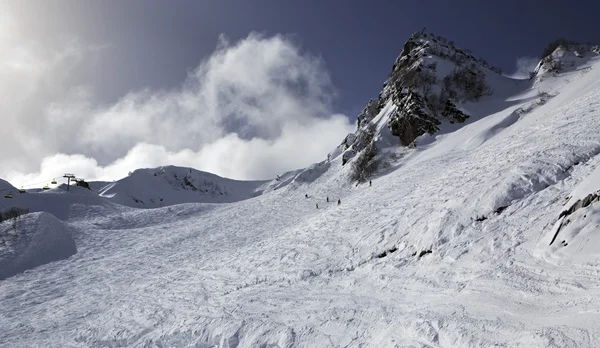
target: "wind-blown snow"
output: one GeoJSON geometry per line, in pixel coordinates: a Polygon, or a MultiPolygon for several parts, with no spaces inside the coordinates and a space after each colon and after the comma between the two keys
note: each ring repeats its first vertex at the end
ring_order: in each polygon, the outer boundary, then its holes
{"type": "MultiPolygon", "coordinates": [[[[74,347],[503,347],[593,347],[600,334],[597,318],[600,311],[600,259],[596,245],[600,203],[594,203],[572,213],[579,214],[563,231],[567,245],[549,244],[567,197],[581,197],[597,188],[590,186],[600,162],[600,64],[596,57],[581,64],[586,73],[572,72],[567,82],[562,76],[536,81],[535,88],[561,93],[540,103],[536,91],[514,90],[514,97],[494,100],[493,114],[483,115],[457,130],[448,130],[413,149],[369,185],[354,186],[345,179],[348,169],[335,149],[330,160],[253,187],[267,193],[228,204],[197,203],[177,204],[149,210],[115,205],[121,201],[72,207],[65,224],[77,232],[77,253],[67,261],[51,263],[0,282],[0,342],[7,347],[47,346],[74,347]]],[[[111,188],[98,197],[107,202],[111,188]]]]}

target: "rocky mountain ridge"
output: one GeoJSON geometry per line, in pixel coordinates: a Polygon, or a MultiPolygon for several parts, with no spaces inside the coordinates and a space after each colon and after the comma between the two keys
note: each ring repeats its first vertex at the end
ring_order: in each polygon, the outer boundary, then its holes
{"type": "MultiPolygon", "coordinates": [[[[481,58],[477,58],[468,50],[456,47],[452,41],[423,30],[412,35],[406,42],[378,96],[370,100],[357,117],[357,131],[347,135],[341,145],[343,166],[350,161],[360,162],[362,167],[376,168],[376,164],[368,162],[377,161],[375,143],[385,133],[398,145],[405,147],[414,147],[416,139],[426,134],[433,135],[439,132],[445,124],[454,125],[464,123],[473,115],[463,106],[467,104],[473,105],[495,94],[495,87],[526,81],[520,81],[504,76],[500,68],[491,65],[481,58]],[[389,108],[384,120],[376,119],[386,107],[389,108]],[[374,122],[378,123],[379,129],[374,129],[374,122]],[[385,120],[385,128],[381,125],[385,120]]],[[[555,75],[581,65],[584,60],[600,53],[600,45],[583,45],[564,40],[558,40],[549,45],[535,71],[531,73],[530,80],[542,80],[546,74],[555,75]]],[[[354,175],[352,179],[358,179],[366,175],[354,175]]]]}

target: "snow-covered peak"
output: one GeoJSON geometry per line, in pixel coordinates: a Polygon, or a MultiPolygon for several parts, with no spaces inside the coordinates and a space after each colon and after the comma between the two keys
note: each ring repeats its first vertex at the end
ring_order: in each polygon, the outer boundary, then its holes
{"type": "Polygon", "coordinates": [[[424,69],[426,70],[433,65],[443,65],[433,69],[437,79],[441,80],[457,68],[469,67],[473,69],[488,70],[501,74],[500,68],[492,66],[482,58],[475,57],[469,50],[456,47],[452,41],[440,36],[436,36],[431,33],[420,32],[412,35],[404,45],[403,49],[394,64],[389,78],[384,85],[383,93],[386,93],[386,87],[391,87],[396,83],[401,83],[402,86],[413,89],[422,89],[421,92],[427,92],[426,88],[428,83],[435,83],[426,79],[419,80],[419,73],[424,69]]]}
{"type": "Polygon", "coordinates": [[[424,135],[435,135],[443,129],[456,129],[469,120],[498,111],[507,106],[503,103],[488,103],[493,98],[503,100],[515,94],[522,84],[502,75],[500,69],[489,64],[483,59],[475,57],[470,51],[456,47],[452,41],[423,31],[413,34],[406,42],[400,54],[394,63],[390,74],[377,98],[371,99],[358,117],[358,128],[356,132],[347,136],[340,146],[344,165],[367,147],[372,155],[367,156],[374,160],[374,147],[384,146],[403,146],[414,147],[416,139],[424,135]],[[471,106],[485,102],[490,105],[484,108],[471,106]]]}
{"type": "Polygon", "coordinates": [[[412,35],[405,44],[400,54],[394,63],[390,75],[384,83],[382,90],[377,99],[372,99],[358,117],[360,125],[370,121],[384,105],[386,101],[394,97],[401,99],[410,93],[416,94],[425,99],[436,114],[440,113],[448,100],[454,103],[466,101],[477,100],[494,92],[486,84],[487,73],[501,74],[501,70],[488,64],[484,59],[475,57],[469,50],[456,47],[453,42],[442,37],[429,33],[419,32],[412,35]]]}
{"type": "Polygon", "coordinates": [[[99,195],[119,204],[135,207],[157,207],[181,203],[195,202],[218,203],[233,202],[253,197],[263,192],[259,189],[266,181],[241,181],[224,178],[217,175],[189,168],[173,166],[162,166],[164,167],[139,169],[133,172],[127,177],[103,187],[98,191],[99,195]]]}

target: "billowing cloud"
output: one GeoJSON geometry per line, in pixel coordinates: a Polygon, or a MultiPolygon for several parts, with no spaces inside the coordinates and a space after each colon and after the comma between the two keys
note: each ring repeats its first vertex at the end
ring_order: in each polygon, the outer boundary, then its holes
{"type": "Polygon", "coordinates": [[[171,164],[191,167],[238,179],[252,179],[272,177],[285,170],[302,167],[325,158],[327,153],[354,127],[344,115],[334,114],[331,101],[336,94],[322,60],[301,51],[299,47],[282,35],[267,37],[252,33],[248,37],[233,44],[221,37],[214,53],[200,63],[176,89],[164,91],[146,90],[130,92],[113,105],[100,105],[94,102],[93,91],[84,86],[69,86],[66,77],[71,66],[85,63],[84,57],[95,49],[72,41],[57,50],[33,49],[24,46],[16,47],[29,55],[30,68],[19,70],[0,61],[0,77],[12,75],[11,80],[20,80],[16,90],[0,81],[0,91],[15,92],[16,96],[4,97],[5,101],[15,101],[2,112],[3,122],[9,124],[3,132],[2,146],[10,150],[0,158],[0,176],[19,185],[55,177],[67,171],[89,179],[117,179],[138,168],[171,164]]]}
{"type": "Polygon", "coordinates": [[[511,74],[506,75],[516,79],[524,79],[529,78],[529,73],[533,72],[540,60],[539,58],[533,57],[518,57],[516,63],[516,70],[511,74]]]}

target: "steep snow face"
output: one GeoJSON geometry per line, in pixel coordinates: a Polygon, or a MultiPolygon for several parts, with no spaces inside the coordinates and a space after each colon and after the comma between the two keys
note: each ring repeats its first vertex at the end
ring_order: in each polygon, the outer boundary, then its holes
{"type": "Polygon", "coordinates": [[[267,181],[239,181],[223,178],[213,174],[199,171],[189,168],[167,166],[153,169],[138,169],[125,178],[105,186],[99,189],[99,195],[115,203],[132,207],[152,208],[176,204],[192,202],[220,203],[233,202],[250,198],[262,194],[260,189],[267,181]]]}
{"type": "Polygon", "coordinates": [[[77,252],[74,240],[65,224],[49,213],[34,213],[17,217],[0,223],[0,280],[13,276],[27,270],[52,262],[66,259],[73,255],[77,252]]]}

